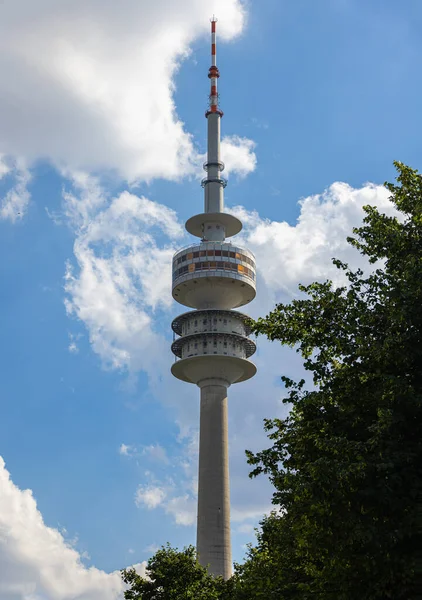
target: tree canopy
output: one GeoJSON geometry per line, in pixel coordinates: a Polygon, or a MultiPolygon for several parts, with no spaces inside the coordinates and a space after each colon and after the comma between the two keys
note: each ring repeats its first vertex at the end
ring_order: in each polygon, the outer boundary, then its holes
{"type": "Polygon", "coordinates": [[[398,185],[385,184],[398,211],[398,217],[385,216],[374,207],[366,206],[363,226],[353,230],[354,236],[347,240],[374,265],[372,272],[352,271],[338,259],[333,262],[344,274],[347,284],[337,288],[329,281],[299,287],[304,297],[277,306],[266,318],[260,319],[252,325],[255,332],[296,348],[303,358],[305,368],[313,374],[314,389],[306,390],[303,381],[295,382],[283,376],[288,393],[285,402],[292,405],[287,419],[265,421],[272,447],[256,454],[248,453],[248,461],[254,468],[252,476],[267,472],[275,488],[273,502],[282,512],[282,516],[272,516],[263,522],[257,545],[240,571],[245,581],[253,577],[259,582],[259,572],[269,570],[261,597],[298,598],[374,599],[379,598],[409,599],[419,597],[417,571],[421,569],[422,517],[422,175],[400,163],[396,163],[398,185]]]}
{"type": "Polygon", "coordinates": [[[226,582],[221,578],[215,578],[208,574],[207,569],[198,563],[195,550],[192,545],[180,551],[167,545],[158,550],[153,557],[148,560],[146,571],[147,577],[141,577],[133,567],[122,571],[122,577],[128,588],[124,595],[126,600],[228,600],[231,596],[232,582],[226,582]]]}

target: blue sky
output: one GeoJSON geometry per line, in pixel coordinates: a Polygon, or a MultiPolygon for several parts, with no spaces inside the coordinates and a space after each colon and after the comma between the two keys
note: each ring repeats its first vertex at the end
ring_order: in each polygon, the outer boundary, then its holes
{"type": "MultiPolygon", "coordinates": [[[[291,299],[299,282],[335,276],[329,260],[334,254],[357,265],[361,261],[343,241],[362,217],[362,204],[374,203],[389,211],[388,196],[379,184],[394,177],[393,159],[418,167],[420,160],[420,78],[422,5],[410,0],[402,5],[389,0],[264,0],[257,2],[183,0],[176,9],[166,0],[149,7],[145,1],[123,0],[118,9],[95,0],[50,6],[47,0],[21,0],[0,6],[0,259],[1,380],[0,454],[6,463],[0,483],[0,526],[7,532],[0,540],[0,556],[12,567],[0,592],[0,600],[15,590],[16,598],[100,598],[119,598],[116,569],[146,560],[163,542],[179,546],[195,542],[195,481],[197,454],[198,390],[170,378],[171,319],[185,309],[170,300],[170,262],[173,251],[190,242],[182,223],[202,209],[201,166],[205,146],[209,56],[208,19],[214,10],[221,26],[218,53],[225,159],[229,177],[225,203],[241,217],[246,227],[239,240],[255,252],[260,273],[258,297],[248,309],[253,316],[263,315],[277,302],[291,299]],[[54,557],[59,557],[64,573],[57,573],[54,557]],[[23,493],[31,489],[37,506],[23,493]],[[66,592],[67,576],[76,588],[66,592]]],[[[300,375],[300,361],[292,352],[260,342],[256,360],[259,371],[255,380],[230,389],[230,428],[234,557],[239,561],[260,517],[270,506],[271,489],[264,480],[250,481],[243,449],[265,447],[262,418],[282,414],[280,374],[300,375]]]]}

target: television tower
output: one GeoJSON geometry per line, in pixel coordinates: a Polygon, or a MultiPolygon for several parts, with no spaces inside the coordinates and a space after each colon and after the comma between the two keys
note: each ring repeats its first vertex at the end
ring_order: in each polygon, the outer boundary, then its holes
{"type": "Polygon", "coordinates": [[[256,375],[256,366],[247,359],[256,351],[255,343],[248,338],[250,331],[245,314],[232,310],[250,303],[256,295],[256,271],[254,255],[248,250],[239,247],[226,240],[241,231],[242,224],[238,218],[224,212],[224,189],[227,183],[220,175],[225,166],[220,157],[220,124],[223,114],[218,105],[217,81],[220,75],[216,63],[216,18],[211,19],[211,47],[212,61],[208,75],[211,85],[207,114],[208,144],[207,160],[203,166],[208,175],[201,181],[204,192],[204,212],[190,218],[186,223],[186,230],[201,241],[177,252],[173,257],[172,274],[172,296],[180,304],[194,309],[175,318],[172,324],[173,331],[178,337],[171,346],[176,358],[171,370],[174,376],[183,381],[195,384],[200,388],[200,429],[197,531],[197,551],[200,563],[208,567],[211,574],[228,578],[232,575],[228,441],[227,389],[230,385],[244,381],[256,375]]]}

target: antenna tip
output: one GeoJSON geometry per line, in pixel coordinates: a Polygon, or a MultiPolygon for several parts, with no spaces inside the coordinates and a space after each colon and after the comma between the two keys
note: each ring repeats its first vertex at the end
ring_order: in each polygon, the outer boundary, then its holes
{"type": "Polygon", "coordinates": [[[214,14],[210,20],[211,23],[219,21],[218,20],[215,16],[214,14]]]}

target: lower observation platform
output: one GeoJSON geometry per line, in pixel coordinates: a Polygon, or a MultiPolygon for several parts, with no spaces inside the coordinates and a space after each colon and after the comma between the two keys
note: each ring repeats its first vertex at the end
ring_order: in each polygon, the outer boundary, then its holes
{"type": "Polygon", "coordinates": [[[225,380],[229,384],[239,383],[247,380],[253,377],[257,370],[255,364],[248,360],[231,356],[211,355],[209,356],[196,356],[176,361],[172,366],[171,370],[173,375],[177,378],[183,381],[198,385],[202,381],[208,379],[216,379],[225,380]]]}

